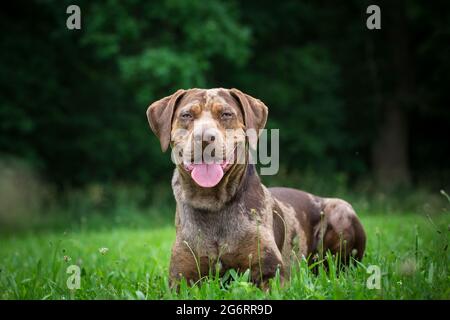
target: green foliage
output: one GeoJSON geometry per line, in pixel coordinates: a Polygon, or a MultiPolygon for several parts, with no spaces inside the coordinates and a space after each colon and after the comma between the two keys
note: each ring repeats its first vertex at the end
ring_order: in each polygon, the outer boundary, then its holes
{"type": "Polygon", "coordinates": [[[348,138],[343,130],[343,115],[342,104],[337,94],[339,73],[328,52],[318,45],[306,45],[300,48],[292,48],[280,49],[276,57],[270,56],[262,59],[261,64],[270,68],[262,67],[248,82],[249,92],[254,85],[255,95],[259,97],[270,106],[268,128],[280,128],[280,151],[282,164],[291,169],[299,166],[305,168],[319,162],[321,167],[324,171],[336,168],[336,158],[326,156],[346,147],[343,141],[348,138]],[[282,77],[283,81],[270,81],[277,77],[282,77]],[[301,158],[301,163],[297,160],[301,158]]]}

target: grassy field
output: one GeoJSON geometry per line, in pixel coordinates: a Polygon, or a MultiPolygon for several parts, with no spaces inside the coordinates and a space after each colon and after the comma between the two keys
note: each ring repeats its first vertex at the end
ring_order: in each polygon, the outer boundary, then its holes
{"type": "Polygon", "coordinates": [[[92,223],[98,226],[105,218],[106,227],[90,228],[90,219],[84,219],[82,226],[73,227],[66,231],[54,231],[24,232],[0,236],[0,299],[7,299],[450,299],[449,251],[448,247],[450,219],[447,212],[430,218],[426,215],[393,213],[389,215],[360,215],[368,235],[367,253],[361,265],[352,267],[338,275],[330,267],[330,273],[321,269],[318,275],[314,275],[302,261],[285,286],[280,287],[278,279],[274,279],[268,292],[263,291],[247,282],[247,274],[238,275],[230,271],[223,280],[214,276],[191,288],[182,283],[179,294],[169,288],[167,276],[171,245],[175,235],[171,222],[159,223],[155,226],[133,225],[117,223],[113,225],[107,223],[105,217],[92,223]],[[72,263],[81,267],[81,281],[79,290],[68,290],[66,283],[69,276],[65,271],[72,263]],[[366,270],[369,265],[378,265],[381,271],[381,289],[367,289],[366,282],[370,275],[366,270]],[[224,281],[228,278],[235,281],[224,281]]]}

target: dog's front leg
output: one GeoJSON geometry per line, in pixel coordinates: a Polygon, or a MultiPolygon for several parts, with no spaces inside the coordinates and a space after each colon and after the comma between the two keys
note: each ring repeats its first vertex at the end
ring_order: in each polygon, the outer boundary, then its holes
{"type": "Polygon", "coordinates": [[[281,254],[276,245],[274,238],[271,236],[261,236],[256,238],[256,244],[253,248],[251,255],[252,262],[251,265],[251,270],[252,282],[264,289],[268,289],[268,284],[270,279],[275,277],[278,271],[280,275],[280,280],[283,284],[284,270],[284,265],[281,254]]]}
{"type": "Polygon", "coordinates": [[[181,279],[185,278],[188,284],[191,285],[197,282],[208,268],[208,261],[200,258],[195,255],[188,243],[184,241],[177,239],[174,245],[173,244],[169,270],[170,270],[170,287],[176,287],[181,279]]]}

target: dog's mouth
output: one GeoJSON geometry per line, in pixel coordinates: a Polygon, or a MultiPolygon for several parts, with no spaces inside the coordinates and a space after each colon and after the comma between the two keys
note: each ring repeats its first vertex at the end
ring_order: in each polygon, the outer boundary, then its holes
{"type": "Polygon", "coordinates": [[[216,186],[222,179],[225,174],[231,167],[236,160],[236,146],[233,151],[234,157],[230,161],[226,159],[224,160],[217,160],[209,162],[205,162],[195,163],[197,162],[189,163],[183,163],[183,167],[186,171],[190,173],[191,177],[198,186],[205,188],[211,188],[216,186]]]}
{"type": "Polygon", "coordinates": [[[213,163],[187,164],[183,164],[186,171],[190,172],[192,178],[200,187],[207,188],[211,188],[215,186],[219,183],[230,166],[230,164],[225,161],[221,163],[213,163]]]}

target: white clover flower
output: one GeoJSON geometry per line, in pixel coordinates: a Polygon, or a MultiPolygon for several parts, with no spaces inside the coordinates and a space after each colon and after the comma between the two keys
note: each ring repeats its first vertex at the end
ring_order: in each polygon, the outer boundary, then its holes
{"type": "Polygon", "coordinates": [[[103,255],[105,255],[109,250],[109,248],[103,247],[99,249],[99,252],[103,255]]]}

